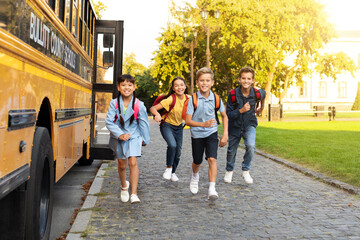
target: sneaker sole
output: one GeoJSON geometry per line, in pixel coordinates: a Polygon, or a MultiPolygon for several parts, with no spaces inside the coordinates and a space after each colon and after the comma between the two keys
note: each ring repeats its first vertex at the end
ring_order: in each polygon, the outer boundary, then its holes
{"type": "Polygon", "coordinates": [[[218,199],[218,196],[216,195],[211,195],[207,198],[211,201],[214,201],[218,199]]]}
{"type": "Polygon", "coordinates": [[[229,181],[224,179],[224,182],[227,183],[231,183],[232,181],[231,180],[229,181]]]}

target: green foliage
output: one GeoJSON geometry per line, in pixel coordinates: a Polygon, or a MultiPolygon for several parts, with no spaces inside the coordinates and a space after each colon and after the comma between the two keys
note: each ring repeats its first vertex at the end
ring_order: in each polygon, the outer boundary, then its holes
{"type": "Polygon", "coordinates": [[[172,79],[177,76],[184,76],[188,71],[188,62],[189,50],[184,47],[183,44],[182,33],[183,31],[181,27],[177,25],[168,25],[168,27],[161,35],[158,39],[160,44],[159,49],[156,53],[154,60],[154,64],[152,70],[152,75],[159,87],[161,92],[167,92],[170,86],[172,79]]]}
{"type": "Polygon", "coordinates": [[[337,79],[337,75],[342,73],[343,72],[347,71],[351,72],[351,73],[354,78],[354,71],[356,71],[357,67],[349,56],[342,52],[338,52],[340,53],[332,54],[323,54],[325,55],[319,57],[318,64],[315,68],[318,73],[322,76],[324,75],[328,77],[330,77],[335,80],[337,79]]]}
{"type": "Polygon", "coordinates": [[[158,87],[155,82],[153,77],[152,77],[150,73],[150,69],[146,69],[141,75],[137,75],[135,76],[136,82],[136,96],[142,101],[143,101],[147,109],[148,110],[149,110],[153,103],[158,93],[158,91],[157,93],[158,87]]]}
{"type": "Polygon", "coordinates": [[[140,75],[145,71],[146,67],[136,61],[136,57],[134,53],[129,53],[131,54],[125,54],[125,57],[123,62],[123,66],[122,73],[125,74],[129,74],[133,76],[138,75],[140,75]]]}
{"type": "Polygon", "coordinates": [[[357,94],[356,96],[352,107],[351,110],[360,110],[360,83],[359,81],[357,90],[357,94]]]}
{"type": "MultiPolygon", "coordinates": [[[[173,24],[167,26],[159,39],[160,47],[155,54],[155,64],[153,74],[162,91],[166,91],[172,78],[177,75],[183,76],[189,79],[190,50],[182,43],[187,40],[182,37],[183,29],[192,27],[198,31],[197,46],[194,51],[195,61],[194,71],[205,66],[206,34],[206,27],[210,28],[210,34],[211,67],[215,74],[215,91],[225,99],[229,90],[238,85],[238,71],[245,66],[250,66],[255,69],[257,86],[266,89],[268,98],[273,93],[280,97],[284,95],[292,80],[301,82],[303,76],[311,73],[310,67],[314,61],[322,58],[315,58],[321,48],[335,36],[334,27],[328,22],[324,7],[317,0],[261,0],[255,2],[251,0],[198,0],[195,8],[188,5],[182,9],[171,8],[172,14],[175,19],[173,24]],[[209,12],[208,20],[204,21],[200,16],[200,8],[206,8],[209,12]],[[212,15],[218,9],[221,13],[220,19],[216,20],[212,15]],[[285,59],[291,56],[291,61],[285,59]]],[[[349,69],[346,63],[351,63],[338,55],[337,61],[333,61],[333,68],[323,72],[349,69]]]]}

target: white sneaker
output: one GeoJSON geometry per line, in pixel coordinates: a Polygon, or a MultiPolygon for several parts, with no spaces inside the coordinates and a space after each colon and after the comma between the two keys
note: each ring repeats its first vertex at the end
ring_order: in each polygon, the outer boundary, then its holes
{"type": "Polygon", "coordinates": [[[175,182],[179,181],[179,179],[175,173],[172,173],[171,176],[171,181],[175,182]]]}
{"type": "Polygon", "coordinates": [[[124,202],[128,202],[129,200],[129,194],[128,190],[129,186],[129,183],[130,182],[126,181],[126,187],[121,189],[120,196],[121,201],[124,202]]]}
{"type": "Polygon", "coordinates": [[[224,182],[227,183],[231,183],[232,179],[233,171],[226,171],[224,178],[224,182]]]}
{"type": "Polygon", "coordinates": [[[242,176],[247,184],[252,184],[253,182],[253,178],[250,176],[249,171],[242,171],[242,176]]]}
{"type": "Polygon", "coordinates": [[[192,176],[191,178],[190,185],[190,189],[191,193],[196,194],[198,193],[198,186],[199,178],[196,178],[192,176]]]}
{"type": "Polygon", "coordinates": [[[131,194],[130,200],[131,204],[138,203],[140,203],[140,200],[136,194],[131,194]]]}
{"type": "Polygon", "coordinates": [[[213,201],[217,199],[218,199],[218,194],[216,190],[214,189],[216,188],[209,188],[208,195],[208,199],[212,201],[213,201]]]}
{"type": "Polygon", "coordinates": [[[163,178],[169,180],[171,179],[172,172],[172,168],[166,168],[165,172],[163,174],[163,178]]]}

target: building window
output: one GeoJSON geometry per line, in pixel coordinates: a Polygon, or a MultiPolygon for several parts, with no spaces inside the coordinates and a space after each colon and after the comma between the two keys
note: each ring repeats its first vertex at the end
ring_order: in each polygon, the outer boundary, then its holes
{"type": "Polygon", "coordinates": [[[306,97],[307,95],[307,82],[305,81],[301,83],[298,88],[299,90],[299,97],[306,97]]]}
{"type": "Polygon", "coordinates": [[[327,96],[327,83],[324,81],[320,81],[319,84],[319,97],[322,98],[326,98],[327,96]]]}
{"type": "Polygon", "coordinates": [[[338,83],[338,97],[341,98],[346,98],[347,96],[347,83],[344,81],[342,81],[338,83]]]}

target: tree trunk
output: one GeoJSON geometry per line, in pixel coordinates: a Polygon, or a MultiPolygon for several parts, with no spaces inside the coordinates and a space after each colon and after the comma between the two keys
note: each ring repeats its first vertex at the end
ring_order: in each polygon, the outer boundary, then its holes
{"type": "Polygon", "coordinates": [[[288,88],[290,76],[292,76],[293,73],[296,66],[293,66],[288,73],[285,78],[284,84],[284,88],[282,92],[280,94],[279,99],[279,103],[282,103],[283,100],[286,96],[288,88]]]}

